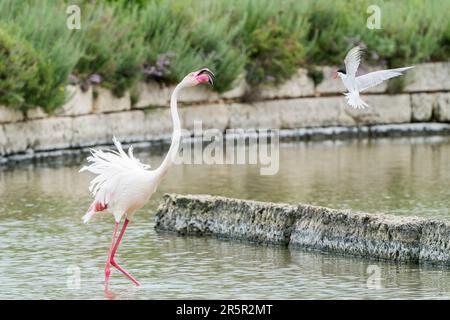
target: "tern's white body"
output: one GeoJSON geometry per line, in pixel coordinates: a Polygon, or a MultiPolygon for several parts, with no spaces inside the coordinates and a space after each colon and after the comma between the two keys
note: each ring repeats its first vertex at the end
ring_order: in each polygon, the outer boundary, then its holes
{"type": "Polygon", "coordinates": [[[402,75],[407,70],[413,68],[413,66],[401,68],[375,71],[361,76],[356,77],[356,73],[360,63],[361,57],[361,47],[355,47],[350,50],[345,59],[346,72],[337,72],[348,92],[346,93],[347,101],[350,106],[357,109],[362,109],[369,106],[368,104],[362,100],[359,93],[370,88],[380,84],[388,79],[402,75]]]}

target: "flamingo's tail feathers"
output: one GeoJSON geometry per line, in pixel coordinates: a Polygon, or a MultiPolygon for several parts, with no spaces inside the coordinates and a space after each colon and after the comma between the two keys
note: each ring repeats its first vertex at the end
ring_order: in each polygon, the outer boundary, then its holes
{"type": "Polygon", "coordinates": [[[352,92],[345,93],[347,99],[347,103],[353,108],[358,109],[363,109],[369,107],[369,105],[364,101],[361,98],[358,91],[350,91],[352,92]]]}
{"type": "Polygon", "coordinates": [[[95,209],[93,203],[89,208],[86,214],[82,217],[83,223],[88,223],[88,222],[92,217],[95,213],[95,209]]]}
{"type": "Polygon", "coordinates": [[[89,164],[81,168],[79,172],[87,171],[95,174],[97,176],[90,182],[89,190],[95,198],[93,203],[87,212],[82,218],[85,223],[89,221],[96,212],[105,210],[107,206],[115,195],[121,192],[119,189],[121,180],[130,174],[134,174],[137,172],[148,175],[150,166],[141,163],[133,154],[133,148],[129,147],[128,154],[124,151],[121,143],[114,136],[113,141],[117,150],[111,150],[91,149],[91,154],[87,159],[89,164]]]}

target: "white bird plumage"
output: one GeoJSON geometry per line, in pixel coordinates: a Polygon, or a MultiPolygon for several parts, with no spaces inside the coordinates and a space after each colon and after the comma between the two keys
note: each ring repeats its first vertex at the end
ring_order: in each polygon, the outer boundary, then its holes
{"type": "MultiPolygon", "coordinates": [[[[121,216],[125,213],[132,207],[131,203],[136,203],[136,197],[128,194],[131,189],[135,189],[135,187],[141,181],[146,184],[140,187],[141,191],[146,191],[151,184],[154,171],[150,171],[150,165],[142,164],[139,159],[135,158],[133,154],[133,145],[128,148],[128,154],[124,151],[120,142],[113,136],[113,142],[117,150],[109,150],[91,149],[91,155],[87,159],[91,164],[80,169],[79,172],[88,171],[97,175],[90,183],[89,189],[95,200],[83,218],[84,223],[87,223],[96,212],[95,205],[97,203],[106,208],[115,216],[116,221],[120,221],[121,216]],[[125,186],[129,187],[125,190],[120,190],[125,186]],[[124,202],[131,202],[130,204],[124,202]]],[[[143,200],[138,202],[144,202],[146,198],[144,194],[143,200]]]]}
{"type": "Polygon", "coordinates": [[[97,175],[90,183],[89,189],[95,199],[82,219],[86,224],[96,213],[107,212],[114,214],[115,224],[111,244],[105,268],[105,290],[107,292],[111,265],[120,271],[138,286],[138,281],[119,265],[115,261],[115,254],[127,226],[133,214],[147,203],[172,164],[175,156],[178,152],[181,135],[180,121],[177,109],[177,100],[178,92],[183,88],[192,87],[205,82],[213,83],[213,74],[209,69],[206,68],[190,73],[175,87],[171,97],[170,106],[173,125],[173,131],[171,144],[168,153],[158,168],[152,171],[149,165],[140,162],[133,154],[133,147],[130,146],[127,154],[120,143],[114,136],[113,140],[116,150],[91,149],[91,155],[87,159],[89,165],[82,167],[79,172],[87,171],[97,175]],[[116,240],[119,223],[124,215],[125,220],[119,235],[116,240]]]}
{"type": "Polygon", "coordinates": [[[347,103],[352,107],[356,109],[362,109],[369,106],[360,96],[359,93],[372,87],[379,85],[384,81],[404,74],[405,71],[413,68],[413,66],[393,69],[375,71],[361,76],[356,77],[356,73],[359,67],[361,61],[362,51],[361,47],[357,46],[349,51],[344,60],[346,71],[338,70],[336,73],[341,79],[348,92],[344,93],[347,99],[347,103]]]}

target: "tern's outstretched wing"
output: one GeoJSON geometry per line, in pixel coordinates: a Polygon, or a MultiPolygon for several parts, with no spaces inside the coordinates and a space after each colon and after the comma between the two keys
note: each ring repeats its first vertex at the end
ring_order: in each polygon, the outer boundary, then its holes
{"type": "Polygon", "coordinates": [[[359,66],[361,59],[362,49],[358,46],[356,46],[349,51],[344,60],[346,68],[346,72],[347,76],[354,77],[359,66]]]}
{"type": "Polygon", "coordinates": [[[411,69],[413,66],[408,67],[393,69],[383,70],[372,72],[356,78],[357,90],[362,91],[380,84],[384,81],[398,76],[402,75],[404,71],[411,69]]]}

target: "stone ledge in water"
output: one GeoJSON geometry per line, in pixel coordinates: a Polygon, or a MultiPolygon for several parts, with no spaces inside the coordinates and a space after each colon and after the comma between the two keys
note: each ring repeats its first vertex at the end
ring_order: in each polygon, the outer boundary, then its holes
{"type": "Polygon", "coordinates": [[[165,195],[165,202],[158,208],[156,225],[156,229],[176,232],[183,235],[213,235],[224,238],[239,239],[261,243],[288,244],[296,213],[295,207],[282,204],[273,204],[269,206],[261,202],[232,199],[202,195],[191,195],[187,196],[173,195],[165,195]]]}
{"type": "Polygon", "coordinates": [[[401,261],[417,262],[422,261],[450,264],[450,223],[414,217],[400,217],[391,215],[354,212],[347,210],[338,210],[301,204],[297,205],[279,204],[204,195],[180,195],[170,194],[164,196],[165,202],[157,209],[155,229],[176,232],[181,235],[212,235],[222,238],[245,240],[254,242],[286,245],[292,248],[299,247],[330,251],[337,253],[401,261]]]}

